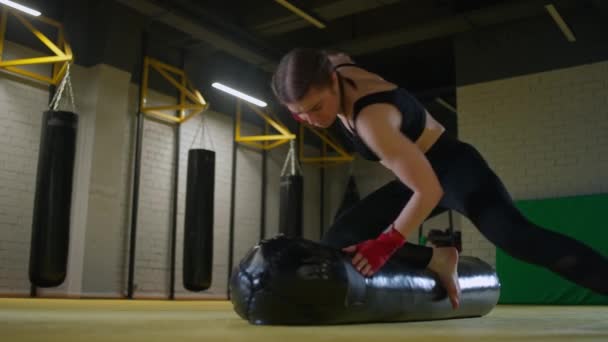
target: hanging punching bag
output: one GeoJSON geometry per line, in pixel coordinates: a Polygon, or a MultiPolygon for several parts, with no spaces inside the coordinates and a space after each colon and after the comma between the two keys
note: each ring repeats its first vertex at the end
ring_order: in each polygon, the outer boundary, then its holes
{"type": "Polygon", "coordinates": [[[289,237],[302,237],[302,221],[303,187],[303,180],[302,176],[298,174],[281,176],[280,189],[280,207],[279,232],[289,237]]]}
{"type": "Polygon", "coordinates": [[[334,217],[334,221],[338,220],[340,216],[357,203],[360,199],[360,195],[353,175],[351,175],[347,184],[346,190],[340,206],[337,211],[334,217]]]}
{"type": "Polygon", "coordinates": [[[74,112],[49,110],[44,112],[42,124],[33,215],[29,268],[29,277],[31,282],[38,287],[52,287],[60,285],[66,276],[69,240],[70,218],[73,174],[77,125],[78,117],[74,112]]]}
{"type": "Polygon", "coordinates": [[[301,169],[299,163],[296,158],[295,145],[295,140],[290,140],[290,148],[286,158],[281,172],[280,183],[280,198],[279,233],[289,237],[302,237],[302,219],[303,197],[303,179],[301,175],[301,169]]]}
{"type": "Polygon", "coordinates": [[[208,289],[211,285],[212,277],[213,251],[213,225],[214,203],[215,152],[204,149],[193,149],[189,151],[188,160],[185,223],[184,232],[183,265],[183,279],[184,287],[191,291],[200,291],[208,289]]]}

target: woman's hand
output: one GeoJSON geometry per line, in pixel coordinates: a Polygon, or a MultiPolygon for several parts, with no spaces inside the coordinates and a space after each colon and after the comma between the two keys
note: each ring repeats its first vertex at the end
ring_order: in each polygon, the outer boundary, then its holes
{"type": "Polygon", "coordinates": [[[352,260],[352,263],[357,270],[364,276],[371,276],[381,268],[385,264],[395,251],[403,245],[406,241],[402,234],[395,229],[393,225],[388,231],[381,234],[375,239],[371,239],[342,249],[342,251],[349,253],[356,253],[352,260]]]}

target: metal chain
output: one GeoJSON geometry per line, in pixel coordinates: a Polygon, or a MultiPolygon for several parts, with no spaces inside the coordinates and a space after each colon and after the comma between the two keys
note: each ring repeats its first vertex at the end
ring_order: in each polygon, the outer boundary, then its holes
{"type": "Polygon", "coordinates": [[[204,117],[205,116],[201,116],[201,122],[190,145],[191,150],[195,143],[199,133],[202,132],[201,146],[204,147],[204,141],[202,140],[205,136],[206,134],[208,141],[209,139],[210,146],[212,151],[215,151],[215,146],[214,148],[213,140],[209,132],[211,131],[208,128],[207,123],[204,117]]]}
{"type": "Polygon", "coordinates": [[[72,110],[75,114],[77,112],[75,103],[73,89],[71,81],[70,64],[71,63],[68,63],[66,72],[67,74],[67,78],[68,78],[67,82],[69,94],[71,106],[72,106],[72,110]]]}
{"type": "Polygon", "coordinates": [[[210,131],[211,133],[211,131],[208,126],[207,122],[203,117],[203,125],[204,125],[202,134],[206,135],[211,147],[212,152],[213,151],[215,151],[215,149],[212,137],[210,131]]]}
{"type": "Polygon", "coordinates": [[[285,176],[288,165],[290,165],[290,171],[291,171],[290,175],[297,175],[302,173],[301,167],[298,160],[297,161],[297,156],[295,150],[295,140],[291,140],[290,143],[290,148],[285,161],[281,172],[281,176],[285,176]]]}
{"type": "Polygon", "coordinates": [[[68,88],[68,94],[70,101],[72,111],[76,114],[76,109],[71,81],[70,72],[70,67],[71,63],[67,63],[66,72],[55,93],[49,105],[49,108],[56,111],[60,101],[61,101],[66,85],[68,88]]]}

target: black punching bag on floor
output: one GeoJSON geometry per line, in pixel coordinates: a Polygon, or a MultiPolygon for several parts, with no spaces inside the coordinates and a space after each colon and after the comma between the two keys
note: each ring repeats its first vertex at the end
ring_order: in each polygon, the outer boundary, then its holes
{"type": "Polygon", "coordinates": [[[343,213],[344,213],[358,202],[360,201],[360,195],[355,181],[354,176],[350,175],[343,199],[339,208],[338,209],[334,218],[334,221],[337,221],[343,213]]]}
{"type": "Polygon", "coordinates": [[[187,187],[186,192],[186,204],[183,257],[183,279],[184,287],[191,291],[200,291],[208,289],[211,285],[212,277],[213,251],[213,228],[214,198],[215,152],[203,149],[191,149],[188,155],[187,187]]]}
{"type": "Polygon", "coordinates": [[[49,110],[44,113],[43,117],[38,162],[36,187],[34,205],[29,268],[29,277],[31,282],[38,287],[52,287],[60,285],[66,278],[69,241],[71,203],[76,136],[78,117],[74,112],[49,110]]]}
{"type": "Polygon", "coordinates": [[[490,312],[497,304],[500,294],[500,283],[494,268],[478,258],[461,256],[458,265],[458,277],[461,289],[460,306],[457,310],[452,309],[448,296],[435,273],[428,270],[413,267],[408,259],[395,255],[373,276],[365,277],[358,272],[352,263],[352,256],[341,251],[309,240],[281,236],[264,240],[251,249],[234,269],[229,283],[232,303],[237,314],[251,323],[259,325],[314,325],[419,321],[483,316],[490,312]]]}

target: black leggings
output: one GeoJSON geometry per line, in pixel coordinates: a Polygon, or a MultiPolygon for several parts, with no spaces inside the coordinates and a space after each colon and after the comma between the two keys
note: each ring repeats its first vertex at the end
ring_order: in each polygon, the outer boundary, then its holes
{"type": "MultiPolygon", "coordinates": [[[[444,194],[434,213],[447,209],[453,209],[470,219],[483,235],[495,245],[514,257],[526,262],[544,267],[575,283],[604,295],[608,295],[608,283],[605,279],[605,275],[608,271],[608,259],[589,247],[571,238],[543,228],[531,222],[519,212],[501,181],[491,169],[477,150],[472,146],[443,134],[426,154],[442,186],[444,194]]],[[[396,219],[412,195],[412,191],[402,183],[396,180],[388,183],[365,198],[337,219],[322,239],[321,243],[337,248],[345,247],[367,239],[375,238],[396,219]]],[[[398,251],[394,257],[405,258],[413,267],[426,268],[432,256],[432,248],[408,243],[398,251]]]]}

